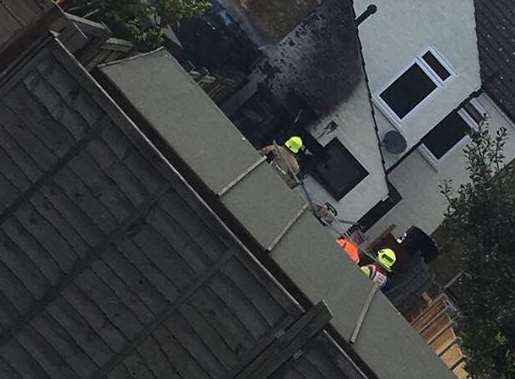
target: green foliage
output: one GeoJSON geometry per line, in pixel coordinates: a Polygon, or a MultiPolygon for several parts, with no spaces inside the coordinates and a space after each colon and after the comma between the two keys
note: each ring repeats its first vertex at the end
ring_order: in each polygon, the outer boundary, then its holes
{"type": "Polygon", "coordinates": [[[150,50],[161,45],[163,41],[163,27],[175,27],[181,19],[200,15],[209,9],[210,4],[209,0],[69,0],[65,3],[69,12],[98,22],[103,22],[112,30],[116,37],[131,40],[142,50],[150,50]]]}
{"type": "Polygon", "coordinates": [[[472,137],[472,141],[465,149],[470,183],[461,186],[454,192],[450,182],[443,183],[442,192],[449,202],[444,228],[449,238],[464,248],[464,253],[461,258],[463,267],[466,273],[461,284],[460,308],[463,316],[459,327],[464,347],[469,358],[467,368],[471,374],[481,378],[489,378],[502,379],[515,378],[515,336],[513,331],[515,308],[515,172],[512,164],[503,168],[503,150],[507,136],[507,131],[503,129],[492,135],[484,125],[472,137]]]}

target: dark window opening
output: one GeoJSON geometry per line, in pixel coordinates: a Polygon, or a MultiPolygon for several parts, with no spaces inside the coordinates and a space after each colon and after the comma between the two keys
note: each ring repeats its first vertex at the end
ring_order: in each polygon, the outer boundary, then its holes
{"type": "Polygon", "coordinates": [[[310,172],[313,176],[328,192],[331,196],[337,200],[341,199],[349,192],[362,180],[369,174],[365,169],[341,143],[338,139],[335,138],[325,146],[323,150],[313,163],[310,172]]]}
{"type": "Polygon", "coordinates": [[[422,143],[431,151],[435,158],[440,159],[453,147],[465,137],[470,131],[470,127],[456,111],[455,111],[450,114],[435,127],[422,139],[422,143]]]}
{"type": "Polygon", "coordinates": [[[452,75],[430,51],[428,51],[423,55],[423,59],[431,68],[438,76],[442,81],[444,81],[452,75]]]}
{"type": "Polygon", "coordinates": [[[388,198],[378,203],[360,219],[358,223],[362,231],[367,231],[374,225],[401,201],[402,197],[395,187],[388,181],[388,187],[389,193],[388,198]]]}
{"type": "Polygon", "coordinates": [[[484,121],[485,121],[485,115],[483,114],[469,101],[469,102],[465,103],[463,107],[469,116],[473,119],[475,123],[479,125],[484,121]]]}
{"type": "Polygon", "coordinates": [[[433,81],[422,69],[416,62],[403,74],[399,78],[379,95],[388,105],[401,120],[438,87],[433,81]]]}

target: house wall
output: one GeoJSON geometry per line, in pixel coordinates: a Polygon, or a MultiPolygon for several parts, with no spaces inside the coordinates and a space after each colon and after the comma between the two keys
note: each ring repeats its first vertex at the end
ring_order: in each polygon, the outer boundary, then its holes
{"type": "Polygon", "coordinates": [[[337,209],[339,218],[352,221],[357,221],[376,204],[388,196],[388,191],[377,138],[365,81],[361,81],[349,99],[338,106],[334,112],[327,117],[321,119],[311,133],[317,138],[330,121],[334,121],[338,126],[333,132],[325,134],[317,139],[323,146],[336,137],[359,162],[366,169],[369,174],[338,202],[327,193],[320,184],[310,177],[305,179],[306,187],[315,200],[321,202],[329,202],[337,209]]]}
{"type": "MultiPolygon", "coordinates": [[[[452,79],[441,89],[436,92],[403,121],[403,125],[399,129],[408,142],[408,149],[419,141],[426,133],[481,85],[473,0],[394,0],[375,0],[378,11],[358,27],[372,94],[377,95],[409,66],[415,58],[429,47],[433,47],[445,58],[456,73],[456,77],[452,79]]],[[[381,109],[377,106],[377,121],[381,135],[395,127],[383,114],[381,109]]],[[[354,0],[356,14],[361,14],[370,4],[370,0],[354,0]]],[[[387,168],[401,157],[385,153],[387,168]]]]}
{"type": "MultiPolygon", "coordinates": [[[[440,193],[439,186],[444,180],[452,179],[454,188],[467,181],[466,162],[463,150],[470,138],[466,136],[458,145],[443,157],[438,166],[434,166],[417,150],[413,151],[404,161],[389,174],[389,180],[402,196],[402,200],[370,229],[368,234],[371,239],[375,238],[390,225],[397,225],[392,234],[399,236],[407,230],[412,225],[417,226],[430,235],[443,222],[443,215],[446,208],[446,201],[440,193]]],[[[487,95],[483,94],[477,99],[489,115],[488,124],[489,129],[494,132],[503,126],[508,129],[509,137],[504,150],[507,163],[515,158],[515,126],[487,95]]]]}

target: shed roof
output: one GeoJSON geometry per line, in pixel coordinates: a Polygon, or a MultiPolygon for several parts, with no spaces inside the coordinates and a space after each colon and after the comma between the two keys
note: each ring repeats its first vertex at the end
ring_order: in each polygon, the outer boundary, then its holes
{"type": "Polygon", "coordinates": [[[488,93],[515,122],[515,2],[511,0],[475,0],[476,12],[476,18],[481,74],[485,89],[488,93]]]}
{"type": "MultiPolygon", "coordinates": [[[[333,312],[332,324],[346,340],[350,338],[372,285],[347,258],[336,245],[332,236],[307,212],[303,201],[296,192],[291,191],[273,170],[265,164],[225,116],[216,107],[170,55],[163,51],[152,53],[105,66],[102,71],[110,87],[139,113],[178,156],[218,197],[220,201],[261,245],[314,304],[324,299],[333,312]]],[[[452,378],[452,374],[382,294],[377,294],[371,306],[354,349],[376,374],[383,379],[452,378]]]]}

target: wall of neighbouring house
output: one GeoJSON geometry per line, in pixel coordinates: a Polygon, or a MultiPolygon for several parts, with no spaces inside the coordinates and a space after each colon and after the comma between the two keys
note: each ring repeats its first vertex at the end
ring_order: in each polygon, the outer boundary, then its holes
{"type": "MultiPolygon", "coordinates": [[[[439,186],[445,179],[452,179],[454,187],[467,182],[466,162],[463,150],[470,138],[466,137],[456,146],[443,157],[438,166],[431,165],[418,150],[414,151],[389,174],[389,180],[402,196],[402,200],[370,229],[368,235],[372,240],[392,224],[397,225],[392,234],[399,236],[414,224],[430,235],[443,222],[443,215],[446,208],[446,202],[439,190],[439,186]]],[[[487,95],[483,94],[477,99],[489,114],[488,127],[493,133],[501,127],[507,128],[510,136],[504,148],[507,163],[515,158],[515,126],[487,95]]]]}
{"type": "Polygon", "coordinates": [[[312,133],[316,138],[332,120],[339,126],[332,132],[324,135],[317,139],[324,145],[334,138],[338,138],[342,143],[367,171],[369,174],[337,203],[311,176],[305,179],[306,187],[316,200],[322,202],[329,202],[335,206],[341,218],[352,221],[357,221],[376,204],[388,196],[388,191],[377,138],[365,81],[362,81],[357,87],[350,98],[336,107],[335,111],[328,116],[319,120],[312,133]]]}
{"type": "MultiPolygon", "coordinates": [[[[358,27],[372,94],[377,95],[409,66],[417,56],[429,47],[435,48],[448,62],[458,74],[447,85],[436,93],[410,115],[399,129],[411,146],[417,142],[433,127],[481,85],[473,0],[394,0],[375,0],[378,11],[358,27]]],[[[377,120],[381,134],[394,127],[384,116],[377,107],[377,120]]],[[[356,14],[362,13],[371,2],[367,0],[354,0],[356,14]]],[[[385,159],[388,166],[394,163],[399,157],[385,153],[385,159]]]]}

